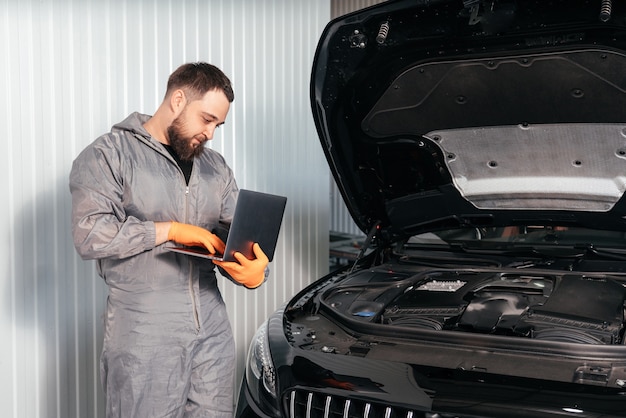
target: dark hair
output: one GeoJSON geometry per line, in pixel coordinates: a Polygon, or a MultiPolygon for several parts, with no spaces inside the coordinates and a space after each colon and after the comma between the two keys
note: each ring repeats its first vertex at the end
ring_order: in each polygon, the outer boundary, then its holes
{"type": "Polygon", "coordinates": [[[234,101],[234,95],[230,80],[220,69],[213,65],[203,62],[197,62],[184,64],[177,68],[170,76],[167,84],[166,97],[175,90],[179,89],[183,90],[190,100],[197,100],[204,96],[208,91],[217,90],[223,91],[230,103],[234,101]]]}

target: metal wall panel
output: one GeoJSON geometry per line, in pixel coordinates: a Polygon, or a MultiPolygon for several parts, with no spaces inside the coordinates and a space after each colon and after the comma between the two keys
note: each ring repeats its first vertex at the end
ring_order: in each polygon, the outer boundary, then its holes
{"type": "Polygon", "coordinates": [[[231,78],[237,95],[226,125],[219,130],[211,146],[220,151],[234,169],[239,186],[288,196],[288,204],[270,280],[258,290],[248,291],[221,278],[220,285],[227,304],[237,344],[238,378],[242,375],[246,346],[261,320],[302,287],[328,270],[329,176],[312,121],[308,93],[311,64],[318,37],[330,17],[330,0],[9,0],[0,0],[0,87],[3,94],[0,110],[5,133],[0,161],[4,171],[0,192],[5,202],[0,223],[0,369],[0,413],[5,417],[103,417],[103,402],[98,370],[106,287],[96,273],[93,262],[80,260],[73,249],[70,233],[70,198],[67,180],[72,161],[82,148],[133,110],[152,113],[161,101],[168,73],[184,62],[203,60],[219,65],[231,78]]]}
{"type": "Polygon", "coordinates": [[[368,7],[376,4],[384,2],[386,0],[331,0],[331,19],[348,13],[368,7]]]}

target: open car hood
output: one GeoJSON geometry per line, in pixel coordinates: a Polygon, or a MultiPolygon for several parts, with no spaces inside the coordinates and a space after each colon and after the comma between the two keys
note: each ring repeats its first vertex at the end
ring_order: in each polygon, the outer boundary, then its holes
{"type": "Polygon", "coordinates": [[[379,227],[380,236],[389,241],[426,231],[459,226],[497,226],[533,223],[626,230],[624,192],[626,185],[626,50],[625,4],[615,2],[609,14],[601,15],[601,1],[495,1],[403,0],[389,1],[331,21],[324,30],[314,60],[311,84],[312,111],[319,136],[335,179],[355,222],[364,232],[379,227]]]}

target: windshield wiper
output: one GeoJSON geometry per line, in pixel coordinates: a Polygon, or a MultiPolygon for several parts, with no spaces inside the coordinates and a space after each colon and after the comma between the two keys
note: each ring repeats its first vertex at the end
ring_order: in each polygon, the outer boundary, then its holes
{"type": "Polygon", "coordinates": [[[465,248],[465,252],[471,252],[481,254],[489,253],[493,254],[497,252],[506,256],[532,256],[545,258],[564,259],[582,259],[590,256],[594,256],[601,259],[606,259],[618,261],[626,261],[626,250],[608,249],[597,248],[593,243],[585,243],[583,244],[577,244],[570,246],[551,246],[535,245],[513,246],[509,248],[505,248],[484,250],[471,248],[465,248]]]}
{"type": "Polygon", "coordinates": [[[586,254],[590,254],[598,257],[603,259],[607,259],[619,261],[626,261],[626,250],[606,249],[601,249],[597,248],[594,244],[590,243],[584,244],[578,244],[573,247],[576,248],[586,250],[586,254]]]}

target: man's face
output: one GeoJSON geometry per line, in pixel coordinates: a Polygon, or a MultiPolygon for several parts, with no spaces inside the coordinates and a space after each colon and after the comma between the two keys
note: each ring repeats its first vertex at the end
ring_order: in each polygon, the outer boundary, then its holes
{"type": "Polygon", "coordinates": [[[213,90],[206,93],[203,99],[187,102],[181,112],[173,121],[167,130],[170,144],[182,160],[191,161],[196,156],[201,154],[204,148],[204,144],[213,137],[215,129],[223,124],[229,111],[230,103],[222,91],[213,90]]]}

